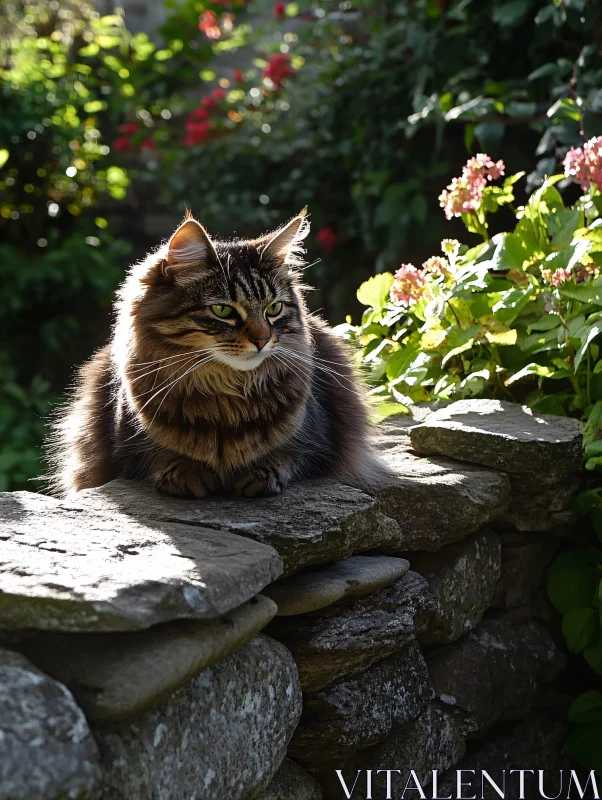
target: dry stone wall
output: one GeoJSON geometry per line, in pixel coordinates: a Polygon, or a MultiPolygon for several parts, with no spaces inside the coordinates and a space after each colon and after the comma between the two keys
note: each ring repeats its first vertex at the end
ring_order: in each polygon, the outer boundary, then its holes
{"type": "MultiPolygon", "coordinates": [[[[496,401],[468,401],[381,426],[374,440],[391,474],[368,491],[326,479],[293,486],[283,496],[252,501],[218,498],[196,502],[163,497],[144,485],[120,480],[62,501],[29,493],[0,494],[0,800],[232,800],[332,800],[345,797],[336,769],[353,785],[358,769],[415,770],[421,781],[465,762],[471,769],[501,767],[515,735],[533,744],[532,768],[554,767],[564,733],[565,702],[552,687],[565,663],[543,587],[544,572],[562,538],[570,535],[575,522],[568,505],[580,482],[581,434],[577,421],[531,414],[527,409],[496,401]],[[545,732],[533,727],[532,720],[546,719],[545,732]]],[[[352,797],[366,797],[366,786],[357,785],[352,797]]]]}

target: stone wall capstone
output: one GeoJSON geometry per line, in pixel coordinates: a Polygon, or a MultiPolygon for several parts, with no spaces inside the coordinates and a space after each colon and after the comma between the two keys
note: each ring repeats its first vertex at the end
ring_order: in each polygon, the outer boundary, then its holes
{"type": "Polygon", "coordinates": [[[505,402],[469,400],[436,410],[418,409],[415,418],[393,418],[379,426],[374,442],[391,474],[364,491],[330,479],[293,485],[283,496],[250,501],[221,498],[193,501],[158,496],[150,486],[119,480],[62,501],[29,493],[0,494],[0,800],[182,800],[337,800],[346,796],[335,770],[352,777],[360,769],[414,769],[425,786],[434,768],[442,774],[470,758],[470,769],[486,768],[511,747],[513,732],[535,743],[530,768],[552,768],[559,757],[567,704],[542,704],[565,663],[548,623],[554,619],[543,588],[544,571],[560,542],[575,530],[569,503],[580,482],[581,432],[577,421],[537,414],[505,402]],[[546,719],[546,730],[536,734],[524,719],[530,713],[546,719]]]}

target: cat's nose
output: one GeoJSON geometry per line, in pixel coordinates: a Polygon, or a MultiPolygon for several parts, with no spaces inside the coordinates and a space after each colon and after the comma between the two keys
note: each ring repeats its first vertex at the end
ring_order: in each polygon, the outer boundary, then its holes
{"type": "Polygon", "coordinates": [[[258,338],[256,339],[250,339],[251,342],[256,346],[258,351],[261,351],[266,344],[270,341],[270,338],[258,338]]]}

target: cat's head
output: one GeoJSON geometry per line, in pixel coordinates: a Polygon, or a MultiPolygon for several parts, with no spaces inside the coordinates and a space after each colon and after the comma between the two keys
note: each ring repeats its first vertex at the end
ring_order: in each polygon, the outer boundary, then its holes
{"type": "Polygon", "coordinates": [[[308,337],[304,319],[305,311],[300,280],[300,268],[303,263],[303,241],[309,230],[309,222],[304,211],[274,232],[253,240],[213,241],[200,223],[189,215],[172,236],[169,243],[143,264],[135,268],[122,293],[122,309],[137,319],[138,334],[143,330],[146,345],[154,343],[153,351],[164,345],[207,356],[207,363],[221,364],[240,371],[254,370],[271,356],[280,353],[283,359],[288,351],[304,352],[308,337]]]}

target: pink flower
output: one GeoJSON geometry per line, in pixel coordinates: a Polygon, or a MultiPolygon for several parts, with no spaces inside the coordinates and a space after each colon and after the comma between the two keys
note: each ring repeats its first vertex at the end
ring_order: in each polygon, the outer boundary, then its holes
{"type": "Polygon", "coordinates": [[[188,115],[188,121],[203,121],[209,118],[209,110],[203,107],[199,107],[191,111],[188,115]]]}
{"type": "Polygon", "coordinates": [[[318,242],[325,250],[330,251],[336,247],[339,241],[339,238],[333,229],[329,227],[322,227],[317,233],[316,237],[318,242]]]}
{"type": "Polygon", "coordinates": [[[447,278],[451,276],[450,264],[446,258],[437,256],[433,256],[423,263],[422,267],[425,272],[429,272],[433,275],[447,278]]]}
{"type": "Polygon", "coordinates": [[[391,291],[391,297],[392,301],[408,306],[414,301],[419,299],[427,282],[422,273],[411,264],[402,264],[395,274],[394,281],[391,291]]]}
{"type": "Polygon", "coordinates": [[[216,14],[213,11],[207,10],[200,16],[198,26],[199,30],[205,34],[209,39],[219,39],[221,35],[221,32],[216,14]]]}
{"type": "Polygon", "coordinates": [[[186,145],[192,146],[204,142],[209,138],[210,132],[210,123],[207,121],[201,121],[197,122],[193,121],[188,121],[186,124],[187,135],[184,140],[186,145]]]}
{"type": "Polygon", "coordinates": [[[139,129],[139,125],[136,123],[126,123],[119,126],[118,129],[119,132],[125,135],[130,135],[137,132],[139,129]]]}
{"type": "Polygon", "coordinates": [[[505,167],[503,161],[493,162],[488,155],[481,153],[468,160],[459,178],[454,178],[439,197],[440,205],[444,209],[447,220],[478,209],[482,203],[483,191],[489,181],[497,179],[504,174],[505,167]]]}
{"type": "Polygon", "coordinates": [[[281,2],[279,2],[274,5],[274,12],[277,18],[281,19],[284,17],[286,8],[285,4],[281,2]]]}
{"type": "Polygon", "coordinates": [[[572,178],[584,189],[589,188],[592,184],[602,191],[602,136],[590,138],[583,147],[569,149],[563,163],[565,175],[572,178]]]}
{"type": "Polygon", "coordinates": [[[569,269],[558,268],[551,274],[550,282],[553,287],[557,287],[568,280],[571,274],[569,269]]]}
{"type": "Polygon", "coordinates": [[[141,150],[155,150],[156,146],[154,141],[151,137],[147,137],[141,142],[139,146],[141,150]]]}
{"type": "Polygon", "coordinates": [[[291,66],[289,57],[284,54],[276,54],[269,62],[263,72],[263,77],[270,79],[277,89],[282,88],[282,82],[292,74],[293,70],[291,66]]]}
{"type": "Polygon", "coordinates": [[[211,98],[212,97],[217,101],[221,100],[223,99],[225,95],[225,91],[223,88],[219,87],[219,88],[214,89],[211,94],[211,98]]]}
{"type": "Polygon", "coordinates": [[[243,73],[239,70],[234,70],[233,75],[233,80],[237,83],[245,82],[244,81],[245,79],[243,73]]]}

